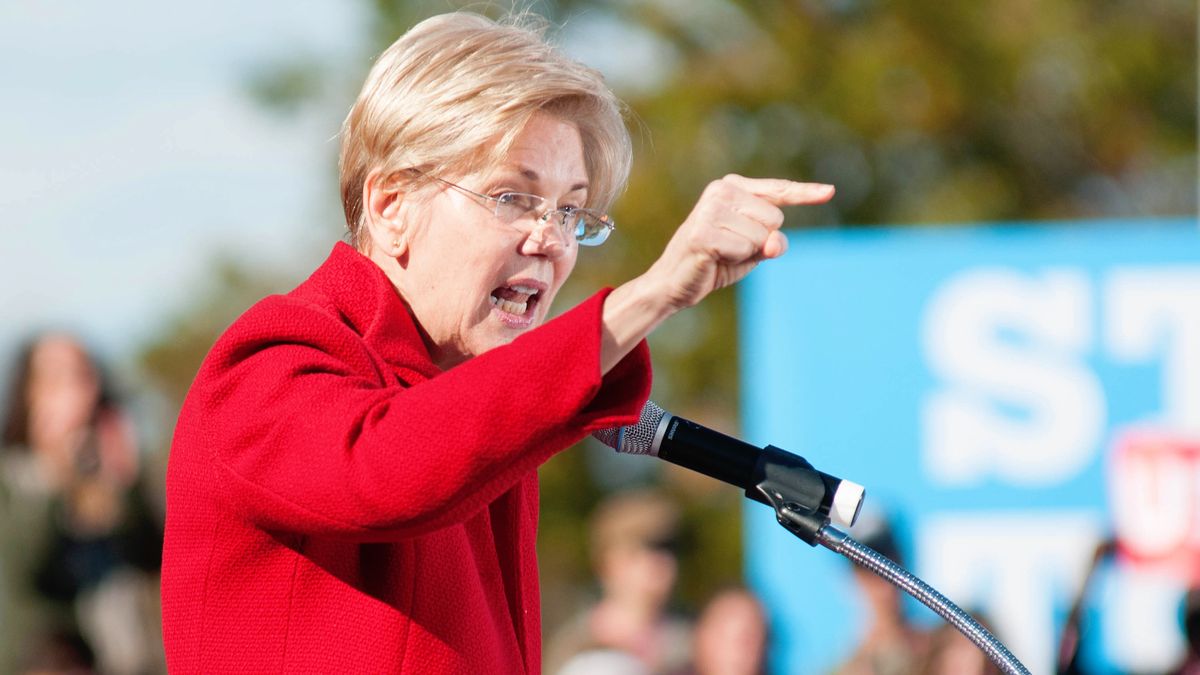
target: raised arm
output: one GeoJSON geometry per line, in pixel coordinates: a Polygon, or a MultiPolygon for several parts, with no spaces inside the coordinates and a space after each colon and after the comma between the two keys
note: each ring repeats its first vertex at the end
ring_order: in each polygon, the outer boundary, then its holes
{"type": "Polygon", "coordinates": [[[175,451],[207,453],[230,510],[266,530],[380,542],[420,534],[470,517],[554,454],[596,429],[634,422],[649,392],[649,356],[644,346],[602,378],[599,368],[601,293],[536,330],[429,380],[408,372],[404,383],[343,324],[319,310],[276,297],[247,315],[262,328],[235,326],[206,363],[181,420],[175,451]],[[302,327],[289,333],[287,325],[302,327]]]}
{"type": "Polygon", "coordinates": [[[741,280],[762,260],[781,256],[787,250],[787,239],[780,230],[784,220],[782,206],[824,203],[834,195],[832,185],[766,178],[757,179],[731,174],[709,184],[688,217],[672,237],[661,256],[645,273],[615,289],[606,301],[603,315],[602,370],[607,372],[664,320],[681,309],[695,305],[712,292],[741,280]]]}

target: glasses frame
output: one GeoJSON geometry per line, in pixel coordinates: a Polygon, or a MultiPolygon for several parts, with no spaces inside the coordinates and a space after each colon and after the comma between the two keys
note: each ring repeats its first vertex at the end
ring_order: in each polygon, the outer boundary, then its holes
{"type": "MultiPolygon", "coordinates": [[[[558,215],[559,220],[558,225],[568,240],[572,240],[582,246],[596,247],[602,245],[615,229],[615,223],[608,214],[592,209],[565,206],[549,210],[536,217],[539,222],[545,222],[552,216],[558,215]],[[567,233],[567,219],[573,215],[582,215],[600,224],[597,234],[590,238],[581,238],[573,233],[567,233]]],[[[495,203],[492,216],[502,220],[500,212],[501,207],[512,201],[506,197],[516,196],[532,198],[540,205],[550,203],[548,199],[536,194],[521,192],[505,192],[496,197],[489,196],[435,176],[429,176],[435,180],[472,196],[495,203]]],[[[528,209],[527,212],[536,214],[538,209],[528,209]]],[[[510,224],[521,218],[519,217],[505,224],[510,224]]]]}

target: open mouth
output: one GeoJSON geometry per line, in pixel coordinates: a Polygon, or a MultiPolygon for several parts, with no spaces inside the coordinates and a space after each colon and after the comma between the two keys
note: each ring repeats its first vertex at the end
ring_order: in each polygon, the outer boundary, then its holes
{"type": "Polygon", "coordinates": [[[490,301],[493,306],[505,313],[523,317],[532,313],[539,301],[541,292],[538,288],[519,284],[509,286],[499,287],[491,292],[490,301]]]}

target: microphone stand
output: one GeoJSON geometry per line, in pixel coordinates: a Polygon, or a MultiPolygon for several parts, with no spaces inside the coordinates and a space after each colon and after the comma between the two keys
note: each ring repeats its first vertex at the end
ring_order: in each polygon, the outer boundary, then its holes
{"type": "Polygon", "coordinates": [[[805,508],[802,504],[813,503],[807,490],[794,491],[787,467],[762,466],[771,460],[759,464],[757,475],[764,477],[754,488],[746,491],[747,497],[767,504],[775,510],[778,523],[810,546],[820,545],[844,556],[854,563],[874,573],[919,601],[950,623],[979,648],[1007,675],[1030,675],[1030,671],[995,637],[966,612],[929,585],[894,562],[830,525],[827,505],[813,509],[805,508]]]}

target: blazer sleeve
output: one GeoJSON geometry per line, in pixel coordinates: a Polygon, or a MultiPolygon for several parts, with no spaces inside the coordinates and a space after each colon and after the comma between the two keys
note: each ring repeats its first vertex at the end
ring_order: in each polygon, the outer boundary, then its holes
{"type": "Polygon", "coordinates": [[[606,290],[561,316],[505,345],[411,387],[379,374],[379,360],[349,328],[318,308],[280,298],[218,343],[199,375],[180,427],[197,431],[175,442],[206,447],[229,509],[266,530],[373,541],[417,535],[469,518],[554,454],[597,429],[634,423],[650,391],[650,354],[644,341],[607,375],[600,377],[601,313],[606,290]]]}

